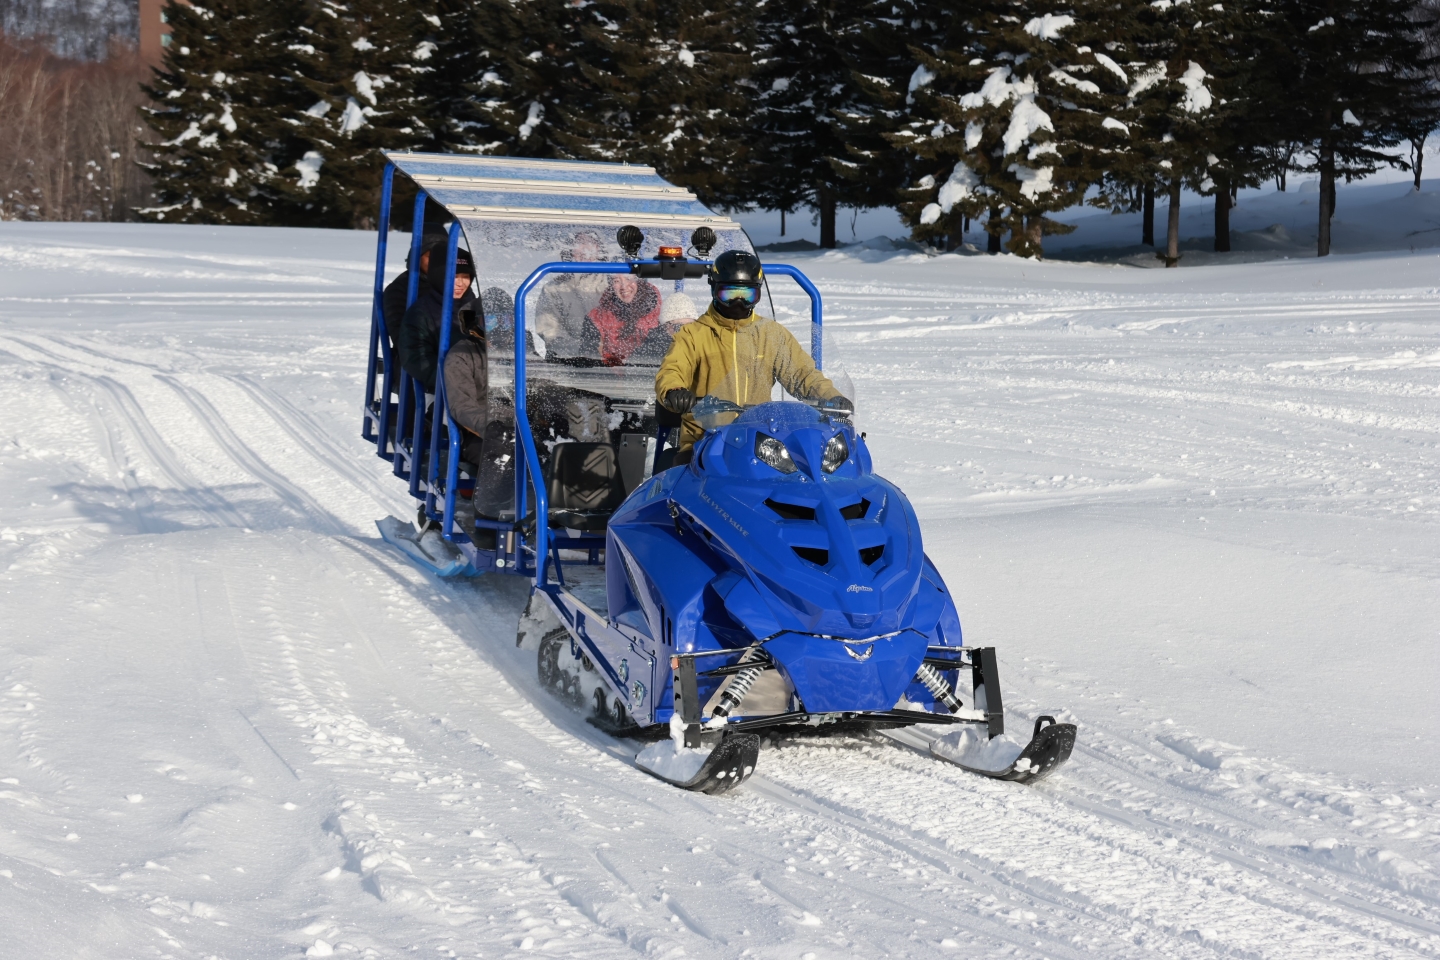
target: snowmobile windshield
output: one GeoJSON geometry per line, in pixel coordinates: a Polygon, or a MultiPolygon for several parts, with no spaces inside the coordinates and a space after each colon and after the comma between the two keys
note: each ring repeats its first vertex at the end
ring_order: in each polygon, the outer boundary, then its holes
{"type": "MultiPolygon", "coordinates": [[[[710,296],[705,281],[645,279],[628,274],[556,273],[545,277],[531,291],[525,303],[527,402],[535,438],[541,445],[567,435],[567,409],[574,400],[603,401],[606,423],[582,430],[585,435],[643,429],[638,417],[653,417],[655,376],[679,326],[694,320],[710,296]]],[[[512,296],[535,269],[546,263],[621,263],[627,259],[616,240],[617,226],[545,222],[517,222],[467,218],[459,216],[468,245],[474,253],[489,342],[491,403],[513,403],[515,314],[512,296]]],[[[645,227],[640,259],[655,259],[661,246],[689,247],[692,224],[674,227],[645,227]]],[[[717,224],[718,243],[711,256],[729,249],[751,249],[742,230],[717,224]]]]}
{"type": "Polygon", "coordinates": [[[827,401],[814,399],[800,401],[805,407],[791,405],[781,408],[760,404],[745,406],[708,394],[698,400],[690,412],[697,422],[706,431],[735,423],[755,422],[773,424],[783,410],[785,429],[794,429],[828,421],[850,419],[845,414],[828,408],[827,401]]]}

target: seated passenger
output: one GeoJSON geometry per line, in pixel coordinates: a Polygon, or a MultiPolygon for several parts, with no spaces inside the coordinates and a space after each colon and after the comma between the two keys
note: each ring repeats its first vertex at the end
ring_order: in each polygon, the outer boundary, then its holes
{"type": "MultiPolygon", "coordinates": [[[[408,267],[384,288],[382,296],[382,314],[391,351],[395,349],[396,339],[406,311],[410,272],[408,267]]],[[[446,234],[428,231],[423,236],[421,252],[418,259],[418,269],[422,279],[427,273],[431,250],[435,247],[449,242],[446,234]]]]}
{"type": "Polygon", "coordinates": [[[496,350],[513,350],[514,340],[514,300],[508,292],[498,286],[485,289],[481,295],[485,322],[484,335],[486,342],[496,350]]]}
{"type": "MultiPolygon", "coordinates": [[[[443,303],[442,292],[446,270],[445,258],[442,251],[429,258],[425,280],[415,301],[404,315],[396,345],[401,366],[430,393],[434,392],[440,345],[440,321],[443,303]]],[[[473,259],[468,251],[460,250],[457,254],[452,299],[452,343],[461,338],[453,324],[457,322],[461,308],[475,300],[471,287],[474,274],[473,259]]]]}
{"type": "MultiPolygon", "coordinates": [[[[607,288],[608,275],[599,274],[556,274],[544,282],[537,297],[534,317],[529,327],[545,343],[545,357],[564,358],[594,356],[585,352],[583,339],[588,311],[595,307],[607,288]]],[[[584,231],[576,237],[572,246],[561,253],[561,259],[568,261],[593,262],[605,260],[598,235],[584,231]]]]}
{"type": "Polygon", "coordinates": [[[672,340],[681,327],[697,319],[700,313],[693,300],[682,292],[676,292],[664,298],[659,319],[667,339],[667,350],[669,340],[672,340]]]}
{"type": "MultiPolygon", "coordinates": [[[[659,292],[653,284],[628,274],[609,275],[607,285],[596,306],[587,313],[582,336],[582,356],[599,359],[607,366],[621,366],[633,353],[642,352],[648,340],[659,330],[661,309],[659,292]]],[[[654,351],[657,357],[664,354],[661,349],[654,351]]]]}
{"type": "Polygon", "coordinates": [[[479,463],[483,437],[490,422],[488,344],[482,320],[472,308],[460,310],[458,324],[461,336],[450,347],[444,360],[446,403],[450,418],[460,427],[463,436],[461,459],[473,464],[479,463]]]}
{"type": "Polygon", "coordinates": [[[818,369],[790,332],[773,320],[753,313],[760,296],[763,274],[759,259],[747,251],[729,251],[718,256],[707,274],[713,298],[707,311],[694,322],[680,327],[656,375],[656,400],[673,413],[683,414],[677,463],[687,463],[694,443],[704,431],[689,413],[697,398],[709,394],[747,407],[770,401],[774,384],[779,382],[792,397],[819,400],[833,400],[836,412],[853,413],[852,405],[818,369]]]}
{"type": "MultiPolygon", "coordinates": [[[[472,504],[478,518],[496,520],[513,513],[514,483],[513,442],[513,408],[504,396],[491,396],[489,388],[489,343],[485,331],[486,320],[468,305],[459,312],[460,337],[451,346],[443,362],[447,408],[462,435],[461,460],[469,464],[474,481],[472,504]]],[[[494,529],[485,528],[475,531],[474,541],[481,549],[494,549],[496,542],[494,529]]],[[[482,299],[488,305],[496,288],[490,288],[482,299]]]]}

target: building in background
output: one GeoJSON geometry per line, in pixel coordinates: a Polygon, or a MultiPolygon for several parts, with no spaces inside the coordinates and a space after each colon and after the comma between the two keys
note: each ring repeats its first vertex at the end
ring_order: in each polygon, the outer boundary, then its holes
{"type": "Polygon", "coordinates": [[[139,0],[139,50],[141,58],[147,65],[157,68],[161,66],[163,49],[170,43],[170,28],[166,20],[166,8],[169,2],[189,3],[189,0],[139,0]]]}

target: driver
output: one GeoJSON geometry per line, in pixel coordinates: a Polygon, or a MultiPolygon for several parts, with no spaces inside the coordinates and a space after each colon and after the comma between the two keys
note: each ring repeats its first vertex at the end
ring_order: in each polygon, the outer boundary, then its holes
{"type": "Polygon", "coordinates": [[[683,415],[680,445],[674,462],[687,463],[694,443],[704,432],[689,413],[698,396],[712,395],[747,407],[770,401],[774,384],[778,382],[791,396],[802,399],[831,401],[830,409],[848,416],[854,407],[819,370],[791,333],[773,319],[754,314],[764,278],[759,258],[747,251],[733,250],[721,254],[710,266],[707,278],[713,295],[708,310],[696,320],[679,328],[656,376],[656,399],[671,412],[683,415]]]}

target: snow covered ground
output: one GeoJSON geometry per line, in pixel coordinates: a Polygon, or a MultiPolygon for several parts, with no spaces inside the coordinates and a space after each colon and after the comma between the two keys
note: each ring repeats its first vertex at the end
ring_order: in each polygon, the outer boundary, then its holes
{"type": "MultiPolygon", "coordinates": [[[[0,955],[34,957],[556,956],[561,957],[1433,957],[1440,954],[1440,647],[1440,255],[1399,253],[1162,271],[997,258],[842,252],[796,259],[825,289],[831,326],[880,469],[910,492],[972,641],[1000,646],[1012,725],[1061,709],[1081,730],[1071,764],[1030,789],[984,780],[926,758],[917,735],[769,746],[747,788],[719,800],[670,790],[626,762],[634,747],[605,738],[538,690],[512,645],[524,585],[504,578],[449,585],[427,578],[377,538],[374,519],[410,511],[396,481],[356,436],[373,238],[361,234],[263,229],[1,224],[0,249],[0,955]]],[[[799,316],[801,300],[777,289],[782,316],[799,316]]]]}

